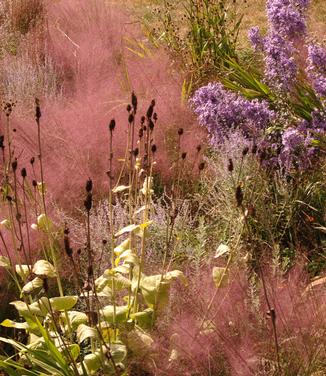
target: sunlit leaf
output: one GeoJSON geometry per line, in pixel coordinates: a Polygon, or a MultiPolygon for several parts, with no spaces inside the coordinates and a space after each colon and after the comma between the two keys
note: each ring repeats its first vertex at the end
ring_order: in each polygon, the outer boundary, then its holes
{"type": "Polygon", "coordinates": [[[10,268],[11,265],[9,260],[8,258],[4,256],[0,256],[0,267],[9,268],[10,268]]]}
{"type": "Polygon", "coordinates": [[[214,267],[212,271],[212,274],[214,282],[217,288],[224,287],[227,285],[228,281],[228,273],[225,267],[214,267]]]}
{"type": "Polygon", "coordinates": [[[45,276],[51,278],[56,276],[56,272],[54,267],[51,263],[46,260],[38,260],[34,265],[32,271],[35,274],[39,276],[45,276]]]}
{"type": "MultiPolygon", "coordinates": [[[[109,306],[105,306],[101,311],[100,309],[100,313],[104,320],[110,323],[113,323],[114,310],[114,306],[112,305],[107,305],[109,306]]],[[[115,308],[116,312],[115,319],[116,322],[124,322],[126,319],[128,310],[128,306],[116,306],[115,308]]]]}
{"type": "Polygon", "coordinates": [[[22,294],[29,294],[38,289],[42,288],[43,286],[43,281],[41,278],[37,277],[36,276],[33,280],[24,285],[24,286],[22,289],[22,294]]]}
{"type": "Polygon", "coordinates": [[[85,339],[92,338],[96,338],[98,337],[98,333],[96,329],[91,327],[84,324],[80,324],[77,329],[77,339],[79,343],[82,343],[85,339]]]}
{"type": "Polygon", "coordinates": [[[29,327],[29,326],[26,322],[22,323],[16,322],[9,319],[5,319],[1,324],[1,326],[13,328],[19,329],[23,329],[27,330],[29,327]]]}
{"type": "Polygon", "coordinates": [[[61,297],[58,297],[50,298],[50,302],[51,306],[54,311],[58,311],[69,310],[74,307],[78,300],[78,297],[74,296],[65,296],[61,297]]]}
{"type": "Polygon", "coordinates": [[[229,254],[230,252],[230,248],[229,246],[222,243],[222,244],[219,245],[216,251],[214,258],[218,258],[226,254],[229,254]]]}

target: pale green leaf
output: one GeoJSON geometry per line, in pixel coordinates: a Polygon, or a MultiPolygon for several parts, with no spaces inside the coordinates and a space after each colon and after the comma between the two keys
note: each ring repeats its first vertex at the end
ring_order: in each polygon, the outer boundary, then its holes
{"type": "Polygon", "coordinates": [[[228,274],[226,268],[222,267],[214,267],[212,271],[212,274],[214,282],[217,288],[224,287],[227,285],[228,281],[228,274]]]}
{"type": "Polygon", "coordinates": [[[50,302],[51,306],[54,311],[60,311],[69,310],[74,307],[78,300],[78,297],[74,296],[65,296],[61,297],[58,297],[50,298],[50,302]]]}
{"type": "Polygon", "coordinates": [[[41,276],[45,276],[50,278],[55,277],[56,277],[56,272],[54,266],[49,262],[45,260],[38,260],[34,265],[32,270],[34,274],[41,276]]]}
{"type": "Polygon", "coordinates": [[[22,290],[22,294],[29,294],[38,289],[42,288],[43,286],[43,280],[40,278],[39,277],[35,277],[33,280],[24,285],[24,286],[22,290]]]}
{"type": "Polygon", "coordinates": [[[11,264],[10,265],[10,261],[7,257],[3,256],[0,256],[0,267],[9,268],[10,268],[11,264]]]}
{"type": "Polygon", "coordinates": [[[84,324],[80,324],[77,329],[77,338],[79,343],[82,343],[85,339],[92,338],[96,338],[98,337],[98,333],[96,329],[88,326],[84,324]]]}

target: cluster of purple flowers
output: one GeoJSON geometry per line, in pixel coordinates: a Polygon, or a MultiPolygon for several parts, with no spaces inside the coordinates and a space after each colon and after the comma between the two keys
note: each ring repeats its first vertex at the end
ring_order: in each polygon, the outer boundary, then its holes
{"type": "MultiPolygon", "coordinates": [[[[258,146],[261,159],[265,166],[272,166],[288,173],[294,169],[305,169],[311,166],[316,155],[316,149],[313,141],[316,135],[326,132],[326,104],[324,100],[326,96],[326,50],[318,45],[309,45],[308,50],[307,66],[306,71],[316,93],[322,99],[321,104],[325,107],[314,110],[311,114],[311,120],[299,120],[294,118],[284,126],[281,114],[270,108],[268,102],[257,100],[248,100],[236,93],[226,90],[220,83],[211,83],[197,90],[191,101],[191,105],[198,116],[200,123],[206,127],[209,133],[212,145],[217,148],[228,138],[239,132],[247,139],[255,142],[258,146]]],[[[304,12],[310,0],[267,0],[267,13],[269,24],[269,29],[266,37],[261,35],[258,27],[250,28],[249,37],[255,50],[263,53],[265,62],[264,79],[277,94],[291,93],[296,83],[298,69],[295,57],[297,44],[304,43],[306,29],[305,16],[304,12]]]]}
{"type": "Polygon", "coordinates": [[[316,44],[308,45],[308,51],[307,66],[306,71],[308,76],[311,80],[314,88],[317,94],[321,97],[326,97],[326,50],[322,47],[316,44]]]}
{"type": "Polygon", "coordinates": [[[270,86],[281,92],[286,92],[292,89],[298,70],[294,57],[295,51],[294,45],[299,42],[300,38],[303,38],[306,32],[306,25],[304,11],[310,1],[307,0],[268,0],[266,7],[269,25],[269,30],[266,37],[262,37],[258,27],[250,28],[248,36],[255,50],[264,52],[265,62],[265,79],[270,86]]]}
{"type": "Polygon", "coordinates": [[[211,143],[216,146],[222,143],[225,138],[236,129],[240,129],[243,134],[249,138],[255,138],[261,135],[263,130],[268,126],[275,116],[274,112],[270,110],[267,102],[255,100],[250,101],[235,93],[227,90],[219,83],[210,83],[206,86],[202,87],[196,91],[190,102],[195,112],[198,116],[200,123],[206,127],[211,138],[211,143]]]}

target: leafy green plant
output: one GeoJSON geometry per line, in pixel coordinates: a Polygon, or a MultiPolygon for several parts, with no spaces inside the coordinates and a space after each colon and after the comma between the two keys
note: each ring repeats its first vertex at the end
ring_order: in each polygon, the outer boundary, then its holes
{"type": "Polygon", "coordinates": [[[242,19],[242,15],[239,11],[239,1],[219,0],[186,0],[176,3],[164,0],[162,6],[158,8],[155,13],[158,25],[154,30],[150,29],[156,41],[164,43],[177,63],[180,64],[182,69],[187,76],[187,81],[185,81],[183,91],[185,95],[189,94],[193,86],[197,87],[200,82],[204,81],[220,72],[222,66],[225,62],[224,57],[236,57],[236,47],[238,35],[242,19]]]}

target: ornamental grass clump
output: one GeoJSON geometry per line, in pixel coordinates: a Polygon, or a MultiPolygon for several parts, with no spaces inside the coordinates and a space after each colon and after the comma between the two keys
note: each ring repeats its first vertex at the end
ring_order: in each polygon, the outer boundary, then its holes
{"type": "MultiPolygon", "coordinates": [[[[88,375],[92,374],[121,375],[132,371],[129,359],[138,359],[144,369],[154,360],[152,332],[159,317],[168,308],[171,283],[176,280],[188,283],[180,270],[170,270],[169,253],[173,245],[173,224],[168,232],[163,261],[158,274],[146,275],[145,268],[148,232],[152,222],[153,198],[153,171],[157,150],[153,141],[158,118],[155,100],[151,101],[145,116],[137,124],[138,102],[136,95],[132,93],[131,104],[127,106],[128,116],[125,156],[120,170],[112,169],[112,160],[116,157],[114,143],[116,121],[112,119],[108,125],[108,213],[104,224],[107,237],[102,240],[102,250],[107,256],[99,260],[95,258],[91,220],[95,204],[94,195],[97,189],[90,177],[86,182],[84,196],[85,229],[83,247],[76,249],[71,239],[71,230],[66,222],[61,228],[50,219],[44,177],[46,167],[43,163],[42,144],[42,115],[39,99],[35,104],[35,115],[38,137],[38,160],[31,159],[33,170],[42,180],[36,183],[35,196],[25,167],[18,176],[19,157],[11,147],[12,140],[10,118],[13,107],[11,103],[4,106],[8,121],[2,143],[4,159],[1,188],[1,213],[8,213],[8,218],[1,220],[1,265],[14,280],[18,297],[11,304],[17,309],[17,320],[6,319],[0,325],[17,330],[25,336],[0,337],[0,341],[12,349],[14,356],[0,357],[0,368],[9,374],[22,375],[88,375]],[[114,218],[114,204],[120,200],[126,211],[125,225],[119,228],[114,218]],[[38,234],[41,254],[38,259],[29,247],[29,233],[31,229],[38,234]],[[72,276],[71,286],[65,284],[63,278],[68,267],[72,276]],[[31,212],[25,215],[26,201],[31,212]],[[71,292],[67,295],[66,286],[71,292]]],[[[176,198],[180,191],[176,187],[171,206],[177,212],[176,198]]],[[[177,215],[171,215],[171,222],[177,215]]]]}

